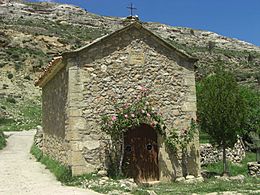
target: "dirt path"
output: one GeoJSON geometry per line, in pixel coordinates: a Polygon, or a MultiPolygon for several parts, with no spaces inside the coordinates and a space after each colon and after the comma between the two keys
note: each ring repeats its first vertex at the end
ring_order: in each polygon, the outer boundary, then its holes
{"type": "Polygon", "coordinates": [[[8,139],[7,146],[0,153],[0,195],[98,195],[99,193],[94,192],[90,190],[71,187],[63,186],[55,178],[43,165],[33,159],[29,153],[31,145],[32,145],[35,132],[31,131],[24,131],[22,132],[10,132],[11,135],[8,139]]]}

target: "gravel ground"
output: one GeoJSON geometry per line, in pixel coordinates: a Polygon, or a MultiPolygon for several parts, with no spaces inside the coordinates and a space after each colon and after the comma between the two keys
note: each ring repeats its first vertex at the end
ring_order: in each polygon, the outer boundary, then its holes
{"type": "Polygon", "coordinates": [[[29,152],[31,146],[33,142],[33,137],[36,131],[24,131],[20,132],[6,132],[10,137],[8,138],[7,145],[4,149],[0,151],[0,195],[68,195],[97,195],[100,194],[90,190],[71,187],[63,186],[56,179],[41,163],[35,161],[29,152]]]}

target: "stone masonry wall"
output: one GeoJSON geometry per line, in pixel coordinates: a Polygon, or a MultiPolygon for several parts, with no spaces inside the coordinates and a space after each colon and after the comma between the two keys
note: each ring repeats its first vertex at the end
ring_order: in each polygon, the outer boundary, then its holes
{"type": "MultiPolygon", "coordinates": [[[[217,162],[222,160],[222,156],[223,154],[221,149],[218,149],[214,147],[210,144],[201,144],[200,147],[200,155],[201,165],[204,165],[217,162]]],[[[227,148],[226,151],[227,158],[228,160],[233,162],[234,163],[239,163],[244,159],[245,155],[245,150],[244,145],[240,139],[238,139],[233,148],[227,148]]]]}
{"type": "MultiPolygon", "coordinates": [[[[106,166],[105,161],[105,147],[104,136],[101,132],[100,128],[101,114],[114,114],[113,99],[124,102],[138,95],[140,86],[142,86],[150,90],[150,96],[154,101],[155,109],[162,113],[168,130],[175,128],[181,130],[189,128],[191,118],[196,119],[196,106],[195,83],[194,73],[192,64],[184,60],[173,51],[155,42],[151,36],[146,36],[136,29],[132,29],[122,35],[102,40],[102,43],[91,46],[84,50],[78,53],[76,58],[67,58],[67,65],[69,68],[69,104],[68,108],[69,118],[68,136],[72,147],[71,156],[71,162],[73,174],[79,174],[83,172],[91,172],[106,166]]],[[[168,179],[178,176],[182,176],[182,166],[181,159],[172,156],[166,148],[162,139],[160,142],[160,152],[159,157],[161,177],[168,179]]],[[[199,162],[198,141],[192,146],[190,163],[194,163],[190,167],[190,174],[198,175],[199,171],[199,162]]]]}
{"type": "Polygon", "coordinates": [[[48,134],[44,134],[43,139],[44,145],[43,149],[44,153],[51,157],[52,158],[62,163],[62,164],[69,165],[69,161],[67,153],[68,152],[70,147],[69,146],[64,140],[63,138],[48,134]]]}
{"type": "Polygon", "coordinates": [[[248,165],[248,174],[251,176],[256,177],[260,177],[260,163],[256,162],[250,162],[246,165],[248,165]]]}
{"type": "Polygon", "coordinates": [[[67,98],[68,78],[68,74],[65,68],[64,68],[58,72],[55,77],[50,80],[43,88],[42,96],[43,122],[43,130],[44,134],[43,141],[43,152],[49,155],[63,163],[68,165],[67,155],[65,151],[69,148],[65,141],[66,111],[67,98]]]}

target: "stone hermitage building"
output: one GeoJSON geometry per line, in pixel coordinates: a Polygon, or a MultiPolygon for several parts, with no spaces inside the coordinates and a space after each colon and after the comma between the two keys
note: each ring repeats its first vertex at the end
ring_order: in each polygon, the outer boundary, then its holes
{"type": "MultiPolygon", "coordinates": [[[[155,100],[157,109],[161,111],[166,127],[166,134],[172,129],[185,130],[190,128],[192,118],[196,121],[196,98],[194,64],[197,60],[178,50],[145,28],[140,23],[135,21],[120,30],[100,38],[88,45],[75,51],[65,53],[54,59],[46,68],[35,85],[42,87],[43,131],[44,131],[43,152],[49,155],[62,163],[71,167],[73,175],[93,172],[108,168],[108,136],[101,131],[101,114],[114,114],[114,108],[111,98],[128,100],[138,94],[138,87],[143,86],[150,90],[150,96],[155,100]]],[[[134,168],[139,167],[140,171],[144,174],[151,174],[145,170],[152,162],[155,167],[155,176],[145,180],[158,180],[165,181],[188,175],[200,176],[199,143],[197,134],[187,148],[188,154],[184,167],[181,150],[173,152],[165,146],[164,139],[147,124],[144,124],[127,134],[129,141],[134,140],[135,136],[139,136],[141,141],[127,146],[128,153],[133,152],[137,149],[143,150],[137,160],[144,156],[151,159],[146,159],[134,168]],[[150,140],[146,144],[144,140],[150,140]],[[152,150],[152,158],[150,155],[152,150]]]]}

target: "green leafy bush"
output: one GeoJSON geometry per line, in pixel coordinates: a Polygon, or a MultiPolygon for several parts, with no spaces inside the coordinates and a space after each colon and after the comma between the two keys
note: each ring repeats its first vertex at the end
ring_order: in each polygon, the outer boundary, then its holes
{"type": "Polygon", "coordinates": [[[248,109],[246,115],[246,120],[244,124],[243,123],[244,134],[247,135],[248,135],[248,133],[252,131],[257,133],[260,134],[260,92],[255,90],[248,87],[240,87],[240,93],[241,95],[244,99],[247,105],[248,109]]]}
{"type": "Polygon", "coordinates": [[[7,75],[8,79],[12,79],[13,78],[13,74],[12,73],[8,73],[7,75]]]}

